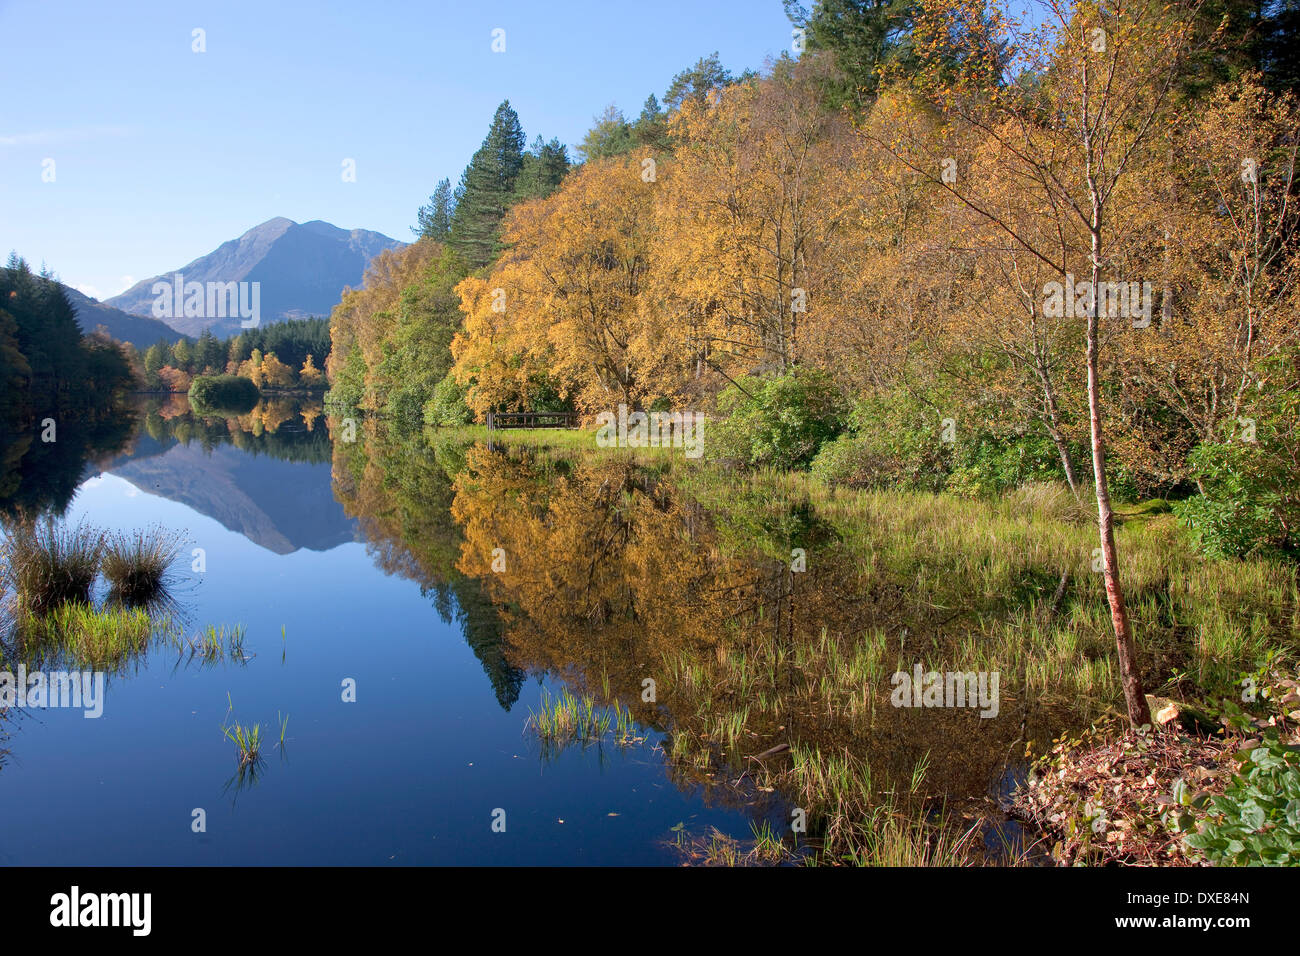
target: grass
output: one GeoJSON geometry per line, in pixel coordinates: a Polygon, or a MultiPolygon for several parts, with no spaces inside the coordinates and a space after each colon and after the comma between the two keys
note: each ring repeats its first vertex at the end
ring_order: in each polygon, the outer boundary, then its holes
{"type": "Polygon", "coordinates": [[[245,629],[242,624],[238,624],[229,629],[224,625],[218,626],[208,625],[193,638],[187,639],[190,650],[189,659],[197,657],[204,663],[217,663],[224,659],[244,663],[249,659],[244,650],[245,629]]]}
{"type": "Polygon", "coordinates": [[[0,586],[15,599],[18,612],[38,615],[69,602],[88,603],[104,545],[103,533],[84,525],[70,526],[48,518],[40,521],[7,523],[0,544],[0,586]]]}
{"type": "Polygon", "coordinates": [[[155,601],[165,593],[170,569],[180,554],[185,540],[183,535],[158,526],[147,529],[113,534],[105,538],[102,557],[102,571],[111,586],[113,596],[125,604],[142,605],[155,601]]]}
{"type": "Polygon", "coordinates": [[[609,707],[599,706],[593,697],[586,695],[575,697],[566,687],[559,696],[553,698],[548,690],[544,690],[538,711],[530,711],[527,727],[536,733],[546,752],[552,753],[573,742],[585,744],[601,740],[613,731],[613,740],[622,747],[642,742],[645,738],[637,733],[636,724],[630,712],[616,701],[609,707]]]}
{"type": "Polygon", "coordinates": [[[260,757],[262,742],[260,724],[254,724],[250,727],[235,722],[223,728],[226,737],[236,744],[238,750],[239,764],[243,766],[257,761],[260,757]]]}
{"type": "Polygon", "coordinates": [[[78,601],[59,605],[41,615],[27,614],[21,618],[15,633],[18,648],[16,656],[26,660],[38,660],[50,665],[60,661],[76,667],[118,671],[128,662],[146,651],[154,639],[160,636],[170,640],[176,631],[169,615],[152,616],[143,609],[113,605],[100,609],[78,601]]]}

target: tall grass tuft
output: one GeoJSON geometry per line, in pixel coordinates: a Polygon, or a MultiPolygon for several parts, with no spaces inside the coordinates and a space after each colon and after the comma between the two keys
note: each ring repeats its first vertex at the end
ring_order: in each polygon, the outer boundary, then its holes
{"type": "Polygon", "coordinates": [[[112,589],[112,596],[127,605],[144,605],[156,600],[165,593],[171,567],[181,553],[185,539],[182,534],[156,525],[147,529],[113,534],[105,540],[102,559],[102,570],[112,589]]]}
{"type": "Polygon", "coordinates": [[[34,522],[16,522],[6,524],[4,537],[0,541],[0,583],[5,591],[12,594],[17,612],[38,615],[69,602],[88,603],[104,546],[102,533],[84,525],[70,526],[50,518],[34,522]]]}

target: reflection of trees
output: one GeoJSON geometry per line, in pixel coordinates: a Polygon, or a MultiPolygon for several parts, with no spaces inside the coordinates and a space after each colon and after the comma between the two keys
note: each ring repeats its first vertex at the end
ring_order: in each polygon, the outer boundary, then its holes
{"type": "MultiPolygon", "coordinates": [[[[516,699],[524,673],[555,673],[604,704],[621,703],[644,725],[664,731],[673,783],[716,801],[760,809],[774,801],[768,786],[809,808],[830,791],[816,776],[839,760],[854,768],[849,784],[871,794],[906,790],[917,764],[928,758],[929,770],[920,797],[981,798],[988,792],[1023,731],[1011,676],[1003,674],[1001,719],[981,720],[976,710],[897,709],[889,704],[891,674],[918,661],[935,670],[972,670],[963,647],[971,618],[953,616],[969,583],[954,579],[940,591],[917,588],[915,570],[849,553],[839,527],[804,499],[774,502],[757,491],[703,507],[668,470],[623,455],[587,454],[569,460],[552,450],[445,443],[431,448],[416,437],[397,438],[386,424],[364,421],[355,443],[335,446],[335,493],[360,520],[378,566],[421,582],[446,620],[455,613],[505,707],[516,699]],[[807,550],[807,571],[791,572],[791,548],[807,550]],[[656,701],[641,699],[645,678],[655,680],[656,701]],[[778,745],[791,748],[760,762],[750,758],[778,745]]],[[[839,790],[823,811],[850,813],[839,790]]]]}
{"type": "Polygon", "coordinates": [[[422,444],[417,436],[402,435],[391,425],[371,419],[361,423],[364,430],[353,443],[339,440],[337,422],[330,422],[335,434],[333,474],[335,494],[348,515],[358,519],[368,552],[383,571],[417,581],[445,623],[455,623],[483,667],[501,707],[508,710],[516,703],[525,675],[509,663],[501,645],[501,625],[497,609],[485,595],[478,580],[459,571],[455,566],[462,536],[450,513],[453,494],[451,474],[460,466],[459,449],[446,445],[431,448],[422,444]]]}
{"type": "Polygon", "coordinates": [[[66,510],[90,466],[121,452],[130,443],[140,421],[131,406],[123,405],[116,414],[56,419],[56,441],[41,441],[40,431],[8,432],[0,423],[0,513],[10,517],[48,512],[58,515],[66,510]]]}
{"type": "Polygon", "coordinates": [[[320,401],[288,396],[263,399],[248,414],[230,417],[196,415],[183,395],[171,395],[161,400],[151,399],[144,411],[144,433],[161,445],[163,450],[175,443],[187,445],[196,444],[207,452],[227,443],[251,455],[265,455],[289,462],[319,464],[331,461],[332,448],[327,429],[318,422],[321,412],[320,401]]]}
{"type": "MultiPolygon", "coordinates": [[[[680,785],[715,785],[723,776],[751,791],[760,768],[749,756],[783,743],[805,754],[843,754],[871,770],[870,787],[883,791],[909,781],[916,765],[929,756],[925,796],[981,797],[998,775],[1021,728],[1007,704],[1002,719],[981,720],[975,710],[896,709],[889,704],[889,676],[919,660],[942,671],[946,660],[959,660],[949,601],[911,593],[905,574],[864,564],[841,546],[838,533],[803,500],[777,507],[738,499],[707,513],[669,478],[623,457],[591,456],[576,462],[557,461],[544,452],[492,453],[477,446],[456,481],[452,514],[463,527],[464,543],[457,567],[480,580],[501,614],[508,657],[522,668],[560,673],[597,697],[618,699],[644,723],[670,731],[671,773],[680,785]],[[794,545],[808,550],[807,571],[792,574],[788,558],[794,545]],[[641,703],[642,679],[656,680],[657,703],[641,703]],[[506,571],[492,571],[494,548],[505,553],[506,571]]],[[[765,762],[779,772],[789,756],[765,762]]],[[[801,790],[807,779],[797,775],[789,783],[801,790]]],[[[1003,700],[1016,692],[1004,681],[1003,700]]]]}
{"type": "Polygon", "coordinates": [[[65,512],[78,486],[92,469],[108,468],[119,456],[140,457],[142,439],[152,439],[156,446],[145,454],[159,453],[176,444],[197,444],[207,452],[228,443],[252,455],[265,455],[290,462],[323,463],[331,460],[332,447],[327,428],[320,422],[321,404],[290,395],[260,402],[249,414],[232,418],[194,416],[184,395],[171,395],[135,403],[122,403],[113,413],[56,419],[56,441],[42,442],[40,432],[7,433],[0,422],[0,514],[10,516],[65,512]]]}

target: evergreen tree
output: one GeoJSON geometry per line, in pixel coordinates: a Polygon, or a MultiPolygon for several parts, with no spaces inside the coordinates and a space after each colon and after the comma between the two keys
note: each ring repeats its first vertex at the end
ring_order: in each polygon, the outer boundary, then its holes
{"type": "Polygon", "coordinates": [[[640,116],[632,128],[632,137],[637,145],[658,149],[666,149],[670,144],[668,133],[667,113],[662,109],[656,96],[652,93],[645,101],[640,116]]]}
{"type": "Polygon", "coordinates": [[[861,108],[874,96],[879,86],[881,68],[910,56],[910,29],[916,0],[816,0],[810,12],[796,0],[784,0],[785,13],[794,26],[806,30],[807,50],[824,50],[830,54],[841,76],[827,83],[825,91],[828,106],[835,108],[848,104],[861,108]]]}
{"type": "Polygon", "coordinates": [[[610,104],[599,117],[594,118],[595,125],[588,132],[577,149],[584,161],[612,156],[621,155],[630,151],[635,144],[632,135],[632,128],[616,105],[610,104]]]}
{"type": "Polygon", "coordinates": [[[437,241],[445,241],[450,233],[452,218],[456,204],[449,178],[445,178],[439,181],[427,205],[421,206],[418,212],[418,225],[412,228],[412,232],[419,237],[433,239],[437,241]]]}
{"type": "Polygon", "coordinates": [[[565,147],[556,138],[546,143],[539,134],[523,158],[523,162],[515,189],[515,201],[547,197],[557,189],[568,171],[570,165],[565,147]]]}
{"type": "Polygon", "coordinates": [[[737,81],[722,65],[716,51],[707,57],[702,57],[691,67],[675,75],[665,95],[665,102],[670,110],[679,108],[687,99],[703,103],[711,91],[724,88],[737,81]]]}
{"type": "Polygon", "coordinates": [[[204,329],[195,345],[194,356],[194,364],[197,371],[201,372],[210,369],[219,373],[224,370],[226,359],[226,350],[223,344],[215,336],[210,329],[204,329]]]}
{"type": "Polygon", "coordinates": [[[517,115],[506,100],[498,107],[487,137],[462,175],[448,241],[474,269],[492,262],[499,250],[499,234],[501,223],[512,201],[516,182],[523,164],[524,134],[517,115]]]}

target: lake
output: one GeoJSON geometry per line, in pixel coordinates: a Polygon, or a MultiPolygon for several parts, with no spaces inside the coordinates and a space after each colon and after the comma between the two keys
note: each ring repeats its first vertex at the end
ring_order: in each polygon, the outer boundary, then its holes
{"type": "MultiPolygon", "coordinates": [[[[142,415],[122,450],[85,467],[74,484],[61,471],[23,475],[29,497],[34,483],[76,488],[63,514],[111,530],[161,525],[183,531],[204,554],[206,570],[196,575],[187,547],[172,591],[189,635],[208,624],[246,627],[245,662],[199,663],[175,646],[153,648],[108,682],[102,718],[85,720],[79,710],[31,709],[8,721],[0,775],[0,810],[11,822],[0,855],[5,864],[671,864],[681,857],[670,845],[676,825],[748,836],[755,807],[723,801],[668,774],[659,732],[646,728],[644,742],[629,746],[605,742],[547,753],[525,724],[545,693],[562,687],[560,668],[512,666],[485,616],[491,602],[462,574],[452,588],[431,578],[369,527],[381,507],[360,518],[341,504],[325,422],[292,414],[268,431],[261,421],[199,423],[175,402],[142,415]],[[238,786],[234,748],[221,731],[233,703],[233,718],[268,728],[288,714],[285,746],[269,753],[254,783],[238,786]],[[206,812],[206,833],[192,832],[194,809],[206,812]],[[493,812],[505,810],[505,833],[492,831],[493,812]],[[355,681],[355,702],[343,702],[343,682],[355,681]]],[[[442,502],[431,498],[421,520],[454,528],[442,502]]]]}

